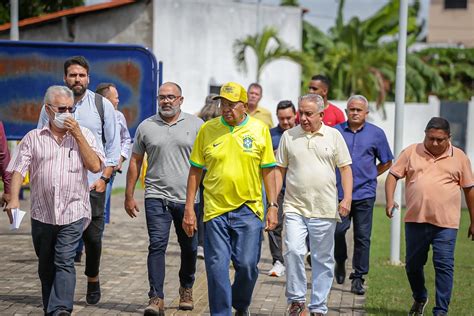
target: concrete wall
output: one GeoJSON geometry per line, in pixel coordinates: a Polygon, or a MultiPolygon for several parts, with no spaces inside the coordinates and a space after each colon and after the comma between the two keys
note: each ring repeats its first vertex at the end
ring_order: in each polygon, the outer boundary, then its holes
{"type": "Polygon", "coordinates": [[[461,44],[467,47],[474,47],[474,0],[468,0],[467,9],[444,9],[444,0],[431,0],[428,23],[428,35],[427,39],[428,43],[438,43],[461,44]]]}
{"type": "MultiPolygon", "coordinates": [[[[84,14],[20,29],[20,40],[78,42],[139,44],[154,50],[157,59],[164,62],[164,81],[176,81],[182,86],[185,99],[182,110],[192,113],[198,112],[203,105],[210,85],[220,85],[228,81],[236,81],[247,87],[251,83],[255,81],[255,59],[253,53],[249,51],[247,55],[249,61],[247,74],[239,72],[234,61],[233,45],[236,40],[254,34],[265,26],[272,26],[278,29],[281,38],[291,47],[301,49],[302,20],[300,8],[261,5],[257,11],[257,5],[226,0],[157,0],[143,1],[107,10],[84,14]]],[[[262,105],[275,112],[276,104],[283,99],[296,100],[300,92],[300,66],[284,59],[270,63],[264,70],[260,79],[263,89],[262,105]]],[[[0,34],[0,39],[8,39],[9,33],[4,32],[0,34]]]]}
{"type": "MultiPolygon", "coordinates": [[[[156,56],[164,62],[164,81],[174,81],[182,84],[185,100],[183,106],[185,111],[195,113],[202,107],[210,85],[220,85],[228,81],[237,81],[246,87],[255,80],[255,59],[253,53],[249,51],[247,55],[249,61],[248,74],[240,73],[235,65],[233,45],[236,40],[256,33],[257,27],[272,26],[278,29],[283,40],[292,47],[300,49],[302,29],[301,10],[297,8],[260,5],[258,23],[257,20],[257,6],[253,4],[239,3],[228,1],[181,0],[156,0],[154,10],[156,27],[154,51],[156,56]],[[169,12],[176,12],[178,16],[169,12]]],[[[261,77],[261,83],[263,87],[263,99],[260,103],[275,113],[276,105],[281,99],[296,99],[300,92],[300,67],[291,62],[282,60],[271,63],[265,68],[261,77]]]]}

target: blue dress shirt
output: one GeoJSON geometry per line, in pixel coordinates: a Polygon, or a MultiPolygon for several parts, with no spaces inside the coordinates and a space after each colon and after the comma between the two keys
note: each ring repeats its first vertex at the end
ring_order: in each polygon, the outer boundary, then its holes
{"type": "MultiPolygon", "coordinates": [[[[354,132],[350,129],[347,122],[334,126],[342,135],[347,145],[352,158],[353,189],[352,196],[352,200],[361,200],[375,197],[377,184],[377,160],[384,164],[394,159],[384,131],[380,128],[372,124],[367,122],[358,130],[354,132]]],[[[343,192],[339,170],[336,170],[338,193],[339,200],[343,199],[343,192]]]]}

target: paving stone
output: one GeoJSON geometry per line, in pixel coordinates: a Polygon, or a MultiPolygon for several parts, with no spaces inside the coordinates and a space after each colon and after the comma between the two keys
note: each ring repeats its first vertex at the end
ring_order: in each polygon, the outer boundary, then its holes
{"type": "MultiPolygon", "coordinates": [[[[76,275],[77,279],[75,295],[74,315],[141,315],[148,302],[147,252],[148,240],[144,213],[143,190],[137,190],[135,195],[142,211],[137,218],[130,219],[123,209],[123,194],[113,196],[112,202],[111,223],[106,225],[103,241],[103,250],[100,276],[103,299],[95,306],[86,305],[85,298],[87,282],[84,273],[84,263],[76,265],[76,275]]],[[[37,259],[32,245],[29,217],[25,217],[19,231],[10,232],[5,215],[0,220],[0,315],[42,315],[41,288],[37,273],[37,259]]],[[[196,277],[193,293],[195,308],[192,312],[179,311],[177,307],[179,302],[178,290],[179,286],[178,275],[180,262],[179,249],[174,229],[171,229],[170,240],[166,255],[165,303],[167,315],[209,315],[206,274],[203,260],[198,259],[196,277]]],[[[285,292],[286,277],[274,278],[267,275],[272,263],[266,236],[263,242],[258,281],[256,285],[250,310],[253,315],[284,315],[287,307],[285,292]]],[[[328,301],[329,307],[328,315],[365,315],[363,308],[365,296],[354,296],[350,291],[350,281],[346,280],[342,286],[334,282],[328,301]]],[[[29,201],[21,201],[21,209],[29,210],[29,201]]],[[[306,267],[307,281],[311,280],[311,269],[306,267]]],[[[308,281],[307,302],[310,300],[311,285],[308,281]]],[[[348,242],[350,259],[352,256],[352,242],[348,242]]],[[[233,280],[234,270],[230,266],[229,275],[233,280]]],[[[351,269],[349,258],[347,268],[348,274],[351,269]]],[[[350,230],[346,236],[353,236],[350,230]]]]}

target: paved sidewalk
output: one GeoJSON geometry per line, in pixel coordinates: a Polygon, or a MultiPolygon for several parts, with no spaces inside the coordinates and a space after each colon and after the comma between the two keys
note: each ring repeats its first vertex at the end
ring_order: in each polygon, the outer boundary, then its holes
{"type": "MultiPolygon", "coordinates": [[[[148,240],[145,221],[143,201],[141,201],[141,212],[138,218],[132,219],[128,217],[123,209],[123,194],[113,196],[111,223],[106,226],[103,244],[103,254],[101,264],[101,277],[102,299],[97,306],[88,306],[85,301],[86,281],[83,264],[77,265],[77,280],[73,315],[141,315],[147,304],[148,281],[146,264],[148,240]]],[[[37,275],[37,258],[34,252],[31,240],[29,214],[26,215],[21,228],[16,232],[9,232],[6,214],[0,214],[0,315],[42,315],[40,282],[37,275]]],[[[194,292],[195,308],[192,313],[178,311],[178,273],[180,261],[178,245],[173,228],[167,252],[165,288],[166,315],[209,315],[207,296],[207,288],[204,261],[198,260],[194,292]]],[[[263,243],[259,278],[254,293],[250,311],[252,315],[284,315],[286,309],[285,286],[285,277],[275,278],[266,275],[272,264],[267,237],[263,243]]],[[[334,282],[329,299],[329,315],[363,315],[364,296],[357,296],[350,293],[350,281],[346,280],[342,286],[334,282]]],[[[22,201],[22,209],[29,210],[29,202],[22,201]]],[[[136,191],[136,197],[143,197],[143,191],[136,191]]],[[[307,276],[310,280],[310,270],[307,266],[307,276]]]]}

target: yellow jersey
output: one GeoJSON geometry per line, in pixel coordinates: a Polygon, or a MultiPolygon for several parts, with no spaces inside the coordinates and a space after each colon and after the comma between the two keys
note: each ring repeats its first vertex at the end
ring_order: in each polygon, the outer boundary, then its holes
{"type": "Polygon", "coordinates": [[[264,216],[262,198],[262,174],[261,169],[276,166],[269,129],[263,122],[247,115],[244,121],[237,126],[229,126],[222,117],[215,118],[204,123],[197,135],[190,158],[190,164],[196,167],[208,169],[203,181],[204,189],[204,222],[238,208],[245,203],[262,221],[264,216]]]}

